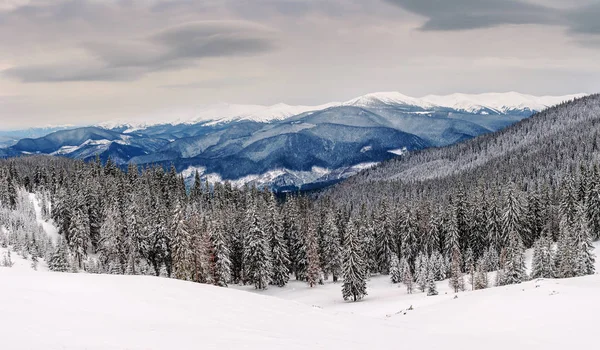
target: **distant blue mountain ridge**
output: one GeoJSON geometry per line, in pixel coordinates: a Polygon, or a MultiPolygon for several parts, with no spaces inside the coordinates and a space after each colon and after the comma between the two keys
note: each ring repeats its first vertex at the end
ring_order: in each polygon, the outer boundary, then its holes
{"type": "Polygon", "coordinates": [[[0,133],[0,158],[32,154],[54,155],[89,161],[98,157],[105,162],[109,158],[121,166],[132,164],[143,166],[156,165],[173,166],[187,177],[192,177],[197,170],[203,178],[212,181],[230,181],[237,185],[250,183],[282,191],[321,187],[340,181],[366,168],[404,153],[431,147],[440,147],[463,141],[487,133],[499,130],[552,105],[573,99],[579,95],[556,97],[536,97],[514,93],[498,94],[433,96],[417,99],[396,93],[380,93],[366,95],[344,103],[334,103],[315,107],[279,105],[261,108],[252,105],[246,113],[243,106],[227,109],[228,113],[215,111],[215,118],[148,124],[119,123],[115,122],[81,128],[32,129],[20,132],[0,133]],[[2,143],[3,137],[10,139],[2,143]]]}

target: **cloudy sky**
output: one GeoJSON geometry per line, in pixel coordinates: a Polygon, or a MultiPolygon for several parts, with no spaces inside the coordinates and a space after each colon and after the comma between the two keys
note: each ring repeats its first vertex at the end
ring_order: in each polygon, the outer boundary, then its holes
{"type": "Polygon", "coordinates": [[[197,0],[0,0],[0,130],[51,124],[85,124],[124,118],[190,116],[203,105],[219,103],[252,104],[318,104],[349,99],[369,92],[398,91],[408,95],[516,91],[539,95],[553,95],[600,91],[600,0],[197,0]]]}

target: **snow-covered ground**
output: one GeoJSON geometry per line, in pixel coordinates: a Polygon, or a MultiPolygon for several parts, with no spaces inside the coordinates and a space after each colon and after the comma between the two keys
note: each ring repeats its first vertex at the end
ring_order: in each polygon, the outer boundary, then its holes
{"type": "Polygon", "coordinates": [[[321,309],[279,299],[235,290],[154,277],[22,272],[9,269],[0,269],[0,338],[5,349],[309,349],[362,349],[373,346],[383,349],[393,347],[394,334],[399,330],[382,322],[366,321],[360,317],[335,315],[321,309]]]}
{"type": "Polygon", "coordinates": [[[600,279],[598,275],[564,280],[539,280],[511,286],[459,293],[456,299],[451,293],[428,297],[422,293],[407,295],[402,287],[390,286],[385,278],[373,278],[369,285],[369,295],[363,302],[349,303],[341,301],[339,285],[320,286],[313,289],[294,283],[283,289],[273,288],[262,294],[154,277],[72,274],[27,271],[20,269],[0,268],[0,338],[7,349],[235,349],[367,349],[421,348],[426,349],[559,349],[594,346],[596,321],[600,312],[600,279]]]}

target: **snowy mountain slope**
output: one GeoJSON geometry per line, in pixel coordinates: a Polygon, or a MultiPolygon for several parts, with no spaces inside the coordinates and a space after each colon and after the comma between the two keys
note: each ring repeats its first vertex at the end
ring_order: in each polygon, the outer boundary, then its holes
{"type": "Polygon", "coordinates": [[[191,117],[186,118],[176,117],[161,117],[154,120],[150,120],[146,117],[140,120],[118,120],[99,123],[97,126],[107,129],[120,129],[128,133],[147,128],[154,125],[169,124],[175,125],[184,124],[192,124],[203,123],[208,126],[236,121],[252,121],[264,123],[283,119],[310,111],[321,110],[334,106],[339,105],[338,103],[331,103],[315,106],[290,105],[281,103],[269,106],[257,105],[240,105],[223,103],[221,104],[207,105],[196,110],[191,117]]]}
{"type": "Polygon", "coordinates": [[[552,106],[578,98],[585,96],[585,94],[577,94],[561,96],[542,96],[540,97],[512,92],[506,93],[488,93],[471,95],[458,93],[444,96],[434,95],[425,96],[421,100],[441,107],[445,107],[470,113],[483,113],[490,111],[502,114],[507,114],[516,111],[540,111],[552,106]]]}
{"type": "Polygon", "coordinates": [[[259,105],[241,105],[224,103],[204,106],[198,109],[190,117],[172,116],[163,116],[152,118],[145,116],[140,119],[106,121],[97,125],[106,129],[116,129],[127,132],[135,132],[155,125],[168,124],[174,125],[202,123],[206,125],[214,125],[238,121],[252,121],[262,123],[282,120],[308,112],[322,111],[334,107],[354,106],[363,108],[400,107],[406,112],[415,113],[428,113],[436,111],[454,111],[481,114],[499,114],[522,113],[529,114],[566,101],[586,95],[579,94],[560,96],[543,96],[539,97],[515,92],[472,94],[429,95],[419,98],[409,96],[396,92],[378,92],[368,94],[343,102],[331,102],[316,106],[292,105],[281,103],[269,106],[259,105]]]}
{"type": "Polygon", "coordinates": [[[89,160],[98,156],[105,162],[109,157],[119,164],[125,164],[133,157],[155,152],[168,144],[166,140],[136,135],[123,134],[112,130],[108,130],[96,127],[85,127],[75,129],[58,131],[40,138],[33,139],[29,138],[23,139],[8,149],[13,152],[27,154],[40,154],[61,155],[76,159],[89,160]]]}

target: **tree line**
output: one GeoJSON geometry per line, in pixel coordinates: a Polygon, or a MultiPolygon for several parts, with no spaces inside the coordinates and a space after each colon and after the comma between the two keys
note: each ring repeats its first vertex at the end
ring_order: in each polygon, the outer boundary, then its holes
{"type": "MultiPolygon", "coordinates": [[[[393,283],[403,283],[409,292],[418,291],[437,294],[436,281],[447,280],[454,291],[465,290],[465,279],[475,289],[523,282],[529,278],[578,276],[595,273],[592,241],[600,237],[600,175],[597,167],[582,167],[576,176],[567,175],[561,182],[527,186],[523,183],[512,183],[506,186],[482,186],[472,189],[458,185],[448,190],[447,199],[443,201],[432,198],[407,201],[393,201],[385,197],[375,204],[356,201],[339,202],[334,196],[289,195],[281,201],[270,191],[249,186],[237,188],[227,183],[207,184],[198,175],[189,183],[172,168],[168,170],[159,167],[119,169],[112,161],[87,163],[59,158],[36,156],[0,161],[0,204],[4,213],[30,212],[23,221],[32,221],[31,208],[25,210],[21,193],[37,193],[44,217],[53,219],[61,239],[54,244],[41,236],[33,223],[25,230],[9,224],[4,245],[14,246],[18,239],[20,249],[45,251],[49,268],[56,271],[84,270],[92,273],[141,274],[163,276],[226,287],[231,284],[248,284],[260,289],[285,286],[292,277],[314,287],[328,280],[340,283],[343,299],[356,301],[366,296],[368,278],[374,274],[388,275],[393,283]],[[531,275],[527,275],[524,253],[526,248],[535,248],[531,275]],[[496,271],[494,281],[488,280],[492,271],[496,271]]],[[[7,215],[0,217],[4,225],[7,215]]]]}

